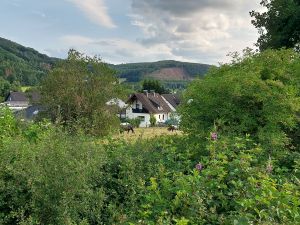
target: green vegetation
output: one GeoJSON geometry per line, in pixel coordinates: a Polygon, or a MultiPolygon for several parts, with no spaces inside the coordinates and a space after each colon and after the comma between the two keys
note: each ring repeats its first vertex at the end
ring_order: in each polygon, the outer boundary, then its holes
{"type": "Polygon", "coordinates": [[[156,122],[156,118],[152,113],[150,116],[150,121],[151,127],[154,127],[155,126],[157,121],[156,122]]]}
{"type": "MultiPolygon", "coordinates": [[[[270,51],[258,54],[248,52],[245,56],[234,59],[232,63],[210,71],[204,80],[195,80],[185,93],[180,125],[186,133],[182,135],[166,136],[159,134],[143,138],[140,134],[130,142],[122,139],[121,135],[106,136],[102,138],[85,134],[95,134],[88,132],[75,132],[71,129],[65,129],[64,124],[53,124],[46,122],[24,124],[13,117],[10,111],[4,108],[0,108],[0,224],[18,224],[22,225],[53,224],[81,225],[104,224],[288,224],[297,224],[300,219],[300,186],[299,114],[299,94],[300,56],[292,50],[270,51]]],[[[79,53],[71,52],[69,59],[52,72],[49,78],[55,83],[54,75],[58,78],[67,71],[70,82],[76,80],[83,86],[81,82],[90,58],[84,61],[79,53]],[[75,64],[78,66],[79,76],[71,75],[75,64]]],[[[88,70],[91,78],[98,68],[105,68],[98,60],[88,70]]],[[[101,126],[102,134],[106,133],[107,126],[101,126]]],[[[77,120],[85,116],[78,113],[77,120]]]]}
{"type": "Polygon", "coordinates": [[[59,59],[49,57],[43,54],[39,53],[33,49],[25,47],[11,41],[1,38],[0,39],[0,76],[11,83],[17,82],[22,85],[27,85],[31,86],[36,85],[46,76],[51,68],[59,59]]]}
{"type": "Polygon", "coordinates": [[[144,77],[146,75],[164,68],[180,68],[184,70],[190,77],[204,76],[207,72],[211,66],[209,65],[204,64],[192,63],[181,62],[169,60],[170,61],[162,61],[146,63],[132,63],[116,65],[110,65],[112,68],[116,70],[119,77],[126,78],[128,82],[137,82],[141,81],[144,77]]]}
{"type": "MultiPolygon", "coordinates": [[[[289,32],[278,34],[280,44],[275,44],[273,32],[270,36],[261,36],[260,48],[294,47],[294,49],[268,50],[257,54],[247,49],[241,57],[236,53],[231,63],[212,68],[204,78],[194,80],[183,94],[183,103],[180,108],[180,128],[185,132],[172,135],[163,135],[163,131],[151,128],[150,132],[158,131],[144,138],[141,128],[138,134],[115,134],[119,122],[113,109],[105,104],[110,98],[120,94],[118,82],[112,70],[97,58],[86,57],[74,50],[70,51],[68,59],[60,63],[49,75],[41,87],[45,109],[53,123],[43,120],[39,122],[28,123],[17,121],[10,110],[0,106],[0,224],[44,225],[148,224],[162,224],[191,225],[195,224],[276,225],[286,225],[299,224],[300,217],[300,54],[294,51],[298,44],[282,44],[282,36],[290,36],[289,32]]],[[[283,1],[261,1],[269,10],[264,14],[254,14],[258,28],[265,27],[264,20],[277,22],[277,13],[284,19],[295,9],[289,9],[289,5],[299,6],[298,1],[288,1],[287,14],[281,15],[283,1]]],[[[1,93],[6,91],[10,84],[4,78],[0,82],[1,93]]],[[[298,23],[285,22],[297,29],[298,23]]],[[[178,115],[172,115],[171,123],[178,119],[178,115]]],[[[135,79],[142,73],[137,69],[135,79]]],[[[147,68],[147,64],[140,64],[151,71],[152,67],[147,68]]]]}
{"type": "Polygon", "coordinates": [[[8,81],[1,77],[0,78],[0,102],[2,102],[9,93],[11,91],[19,91],[21,88],[18,82],[15,82],[11,83],[8,81]]]}
{"type": "Polygon", "coordinates": [[[163,85],[162,85],[160,81],[151,79],[147,79],[142,81],[142,90],[139,91],[142,92],[145,90],[149,92],[152,91],[154,91],[155,93],[164,94],[169,93],[169,91],[165,89],[163,85]]]}
{"type": "Polygon", "coordinates": [[[300,94],[299,90],[300,82],[300,60],[299,55],[291,50],[286,50],[276,51],[268,50],[259,54],[249,52],[242,58],[235,58],[232,64],[224,65],[219,68],[212,70],[204,79],[195,81],[189,88],[185,95],[185,99],[193,99],[192,104],[187,101],[181,112],[183,117],[182,124],[185,128],[186,132],[204,137],[206,131],[215,129],[219,132],[226,134],[241,135],[249,134],[254,139],[268,148],[270,154],[276,150],[282,150],[289,146],[289,148],[298,148],[299,137],[293,134],[299,133],[299,124],[300,94]]]}
{"type": "Polygon", "coordinates": [[[56,66],[46,78],[43,82],[40,89],[42,96],[42,100],[41,104],[45,107],[47,116],[53,121],[63,124],[71,129],[82,130],[83,132],[95,135],[105,135],[114,130],[118,130],[119,124],[118,118],[116,117],[117,109],[111,106],[106,105],[107,102],[121,94],[121,91],[117,79],[114,75],[114,71],[99,59],[95,57],[92,58],[84,55],[74,50],[69,51],[68,59],[63,61],[56,66]]]}
{"type": "Polygon", "coordinates": [[[254,18],[252,21],[253,25],[259,30],[260,36],[257,42],[257,45],[261,50],[265,50],[269,48],[278,49],[283,47],[288,48],[295,48],[300,50],[300,0],[261,0],[261,5],[266,8],[266,12],[259,13],[254,11],[250,12],[250,15],[254,18]]]}

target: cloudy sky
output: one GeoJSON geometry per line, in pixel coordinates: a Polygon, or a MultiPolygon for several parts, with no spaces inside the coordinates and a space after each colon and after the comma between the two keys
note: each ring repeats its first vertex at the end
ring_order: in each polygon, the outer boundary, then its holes
{"type": "Polygon", "coordinates": [[[66,57],[68,49],[74,48],[90,55],[99,55],[105,62],[118,63],[154,61],[168,59],[215,64],[229,60],[226,56],[229,52],[240,51],[246,47],[252,47],[258,36],[256,29],[251,25],[249,11],[259,9],[259,0],[129,0],[0,0],[0,36],[14,41],[52,56],[62,58],[66,57]]]}

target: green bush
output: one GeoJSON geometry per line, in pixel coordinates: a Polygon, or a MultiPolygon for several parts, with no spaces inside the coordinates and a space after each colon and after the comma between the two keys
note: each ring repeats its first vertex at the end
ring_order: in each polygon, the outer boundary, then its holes
{"type": "Polygon", "coordinates": [[[255,140],[264,145],[268,153],[277,150],[281,150],[288,146],[292,149],[297,148],[294,133],[299,133],[300,85],[300,59],[299,54],[291,50],[281,50],[279,51],[269,50],[258,54],[248,52],[243,58],[235,57],[232,63],[223,65],[218,68],[213,68],[203,80],[197,80],[191,84],[185,94],[185,99],[181,109],[181,126],[185,131],[191,135],[203,138],[210,130],[215,129],[225,134],[241,135],[250,134],[255,140]]]}
{"type": "Polygon", "coordinates": [[[141,119],[137,117],[138,118],[130,119],[127,118],[126,121],[127,122],[133,126],[133,127],[138,128],[140,126],[141,120],[141,119]]]}
{"type": "Polygon", "coordinates": [[[152,113],[150,116],[150,124],[153,128],[155,126],[157,121],[154,115],[152,113]]]}

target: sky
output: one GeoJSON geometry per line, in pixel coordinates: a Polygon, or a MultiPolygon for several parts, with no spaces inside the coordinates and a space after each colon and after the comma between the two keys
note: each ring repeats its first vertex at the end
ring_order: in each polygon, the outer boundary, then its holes
{"type": "Polygon", "coordinates": [[[255,48],[254,44],[258,37],[258,32],[251,23],[250,10],[260,10],[259,0],[129,0],[0,0],[0,36],[34,49],[53,57],[65,58],[69,49],[73,48],[88,55],[98,55],[106,62],[115,63],[148,62],[162,60],[176,60],[211,64],[226,63],[229,59],[228,54],[236,51],[240,52],[247,47],[255,48]]]}

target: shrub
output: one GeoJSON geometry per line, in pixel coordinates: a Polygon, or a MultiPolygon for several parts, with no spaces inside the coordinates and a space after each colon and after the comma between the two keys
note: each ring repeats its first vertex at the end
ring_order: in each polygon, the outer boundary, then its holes
{"type": "Polygon", "coordinates": [[[141,119],[137,117],[138,118],[130,119],[126,119],[126,123],[127,122],[133,126],[133,127],[138,128],[140,126],[141,120],[141,119]]]}
{"type": "Polygon", "coordinates": [[[295,133],[300,127],[298,126],[300,103],[299,99],[300,93],[300,75],[299,71],[300,59],[299,55],[291,50],[281,50],[279,51],[270,50],[257,54],[249,52],[242,58],[234,58],[232,63],[223,65],[218,68],[213,68],[203,80],[198,80],[192,83],[185,94],[185,100],[180,111],[182,116],[181,127],[189,134],[203,138],[210,130],[215,129],[226,134],[244,135],[249,134],[265,147],[268,152],[280,149],[281,150],[287,146],[296,147],[291,145],[295,136],[289,133],[295,133]]]}
{"type": "Polygon", "coordinates": [[[150,123],[153,128],[155,126],[157,121],[155,116],[152,114],[150,116],[150,123]]]}

